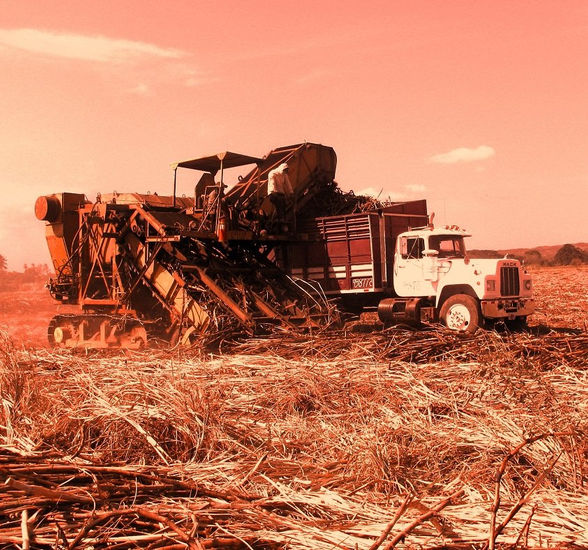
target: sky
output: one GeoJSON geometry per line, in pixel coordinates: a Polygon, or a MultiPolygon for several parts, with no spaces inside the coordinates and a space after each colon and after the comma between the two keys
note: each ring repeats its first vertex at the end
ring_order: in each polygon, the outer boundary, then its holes
{"type": "MultiPolygon", "coordinates": [[[[472,233],[470,248],[514,248],[588,241],[588,61],[588,1],[365,1],[297,1],[103,0],[99,2],[0,0],[0,253],[8,259],[9,269],[21,270],[24,263],[49,263],[43,225],[32,215],[36,196],[66,191],[83,192],[93,201],[97,192],[172,192],[172,162],[228,150],[261,157],[275,147],[307,141],[333,146],[338,155],[337,180],[341,187],[397,200],[426,199],[439,224],[456,224],[472,233]]],[[[191,193],[190,184],[181,181],[180,192],[191,193]]]]}

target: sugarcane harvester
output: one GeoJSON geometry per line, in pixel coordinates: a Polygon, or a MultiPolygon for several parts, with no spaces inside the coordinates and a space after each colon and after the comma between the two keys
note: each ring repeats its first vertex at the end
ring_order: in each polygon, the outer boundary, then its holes
{"type": "Polygon", "coordinates": [[[34,205],[37,218],[46,222],[46,237],[56,276],[47,284],[52,297],[68,308],[53,318],[48,329],[49,342],[54,346],[96,348],[121,347],[138,350],[153,339],[175,344],[188,344],[202,338],[214,339],[238,333],[253,335],[274,330],[292,331],[324,326],[331,321],[332,309],[316,284],[292,278],[275,262],[275,249],[294,237],[297,212],[322,189],[334,183],[336,157],[332,148],[306,143],[274,150],[263,159],[227,152],[174,164],[174,191],[172,196],[132,193],[99,194],[93,203],[79,193],[60,193],[39,197],[34,205]],[[276,219],[276,213],[267,191],[268,172],[284,163],[288,163],[293,190],[288,206],[289,228],[276,219]],[[191,197],[177,195],[176,176],[179,169],[195,170],[201,173],[191,197]],[[228,190],[224,180],[226,169],[249,166],[251,170],[228,190]]]}

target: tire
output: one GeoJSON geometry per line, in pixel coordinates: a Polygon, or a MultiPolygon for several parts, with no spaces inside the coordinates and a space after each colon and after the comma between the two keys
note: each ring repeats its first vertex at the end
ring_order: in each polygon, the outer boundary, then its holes
{"type": "Polygon", "coordinates": [[[443,304],[440,310],[440,320],[449,330],[471,334],[475,333],[480,325],[480,312],[478,302],[473,297],[463,294],[456,294],[448,298],[443,304]]]}

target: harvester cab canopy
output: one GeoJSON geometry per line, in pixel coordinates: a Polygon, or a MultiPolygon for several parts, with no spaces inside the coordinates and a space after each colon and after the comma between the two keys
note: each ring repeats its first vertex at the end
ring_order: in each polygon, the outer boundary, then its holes
{"type": "Polygon", "coordinates": [[[179,162],[172,165],[174,172],[174,190],[173,194],[175,206],[177,183],[177,168],[184,168],[204,172],[195,189],[195,204],[199,202],[199,197],[212,188],[217,187],[219,196],[222,195],[225,187],[224,180],[224,170],[232,168],[254,164],[258,165],[264,160],[260,158],[228,151],[217,153],[217,154],[179,162]],[[220,182],[216,184],[214,178],[220,171],[220,182]]]}
{"type": "Polygon", "coordinates": [[[214,197],[210,192],[215,192],[216,196],[221,196],[225,206],[241,212],[259,213],[261,211],[268,219],[273,216],[273,207],[268,195],[268,178],[271,171],[285,162],[288,166],[288,176],[292,189],[293,198],[288,207],[290,215],[293,216],[318,194],[323,193],[325,186],[333,185],[336,168],[336,153],[331,147],[306,142],[274,149],[262,158],[226,151],[217,154],[180,162],[173,164],[174,174],[174,195],[175,197],[177,168],[184,168],[204,172],[195,189],[195,201],[197,210],[199,203],[214,202],[208,199],[214,197]],[[241,177],[228,189],[224,181],[223,170],[246,165],[255,165],[245,176],[241,177]],[[220,171],[220,182],[215,182],[215,177],[220,171]]]}
{"type": "Polygon", "coordinates": [[[174,164],[172,168],[184,168],[212,173],[214,175],[221,170],[252,164],[260,164],[263,159],[229,151],[225,151],[214,155],[179,162],[174,164]]]}

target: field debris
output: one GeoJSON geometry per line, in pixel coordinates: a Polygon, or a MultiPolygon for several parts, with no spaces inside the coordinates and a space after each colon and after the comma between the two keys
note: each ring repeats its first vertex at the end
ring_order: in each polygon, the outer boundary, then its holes
{"type": "Polygon", "coordinates": [[[17,349],[8,338],[2,342],[1,394],[2,398],[0,468],[2,477],[0,538],[16,548],[365,548],[506,548],[518,541],[518,548],[585,547],[588,543],[588,446],[587,334],[550,332],[546,334],[482,332],[472,337],[461,337],[434,330],[420,332],[398,329],[384,333],[331,335],[288,340],[271,338],[245,342],[224,355],[186,354],[171,351],[119,352],[112,355],[17,349]]]}
{"type": "Polygon", "coordinates": [[[417,331],[400,328],[362,333],[345,331],[286,338],[271,337],[223,345],[216,351],[153,350],[137,352],[90,353],[23,346],[28,341],[0,333],[0,537],[3,547],[29,549],[111,548],[193,549],[210,548],[376,549],[403,548],[451,549],[542,548],[588,548],[588,370],[587,295],[558,294],[562,278],[585,289],[588,270],[549,270],[537,272],[539,307],[536,321],[526,332],[482,331],[473,336],[461,336],[434,329],[417,331]]]}

